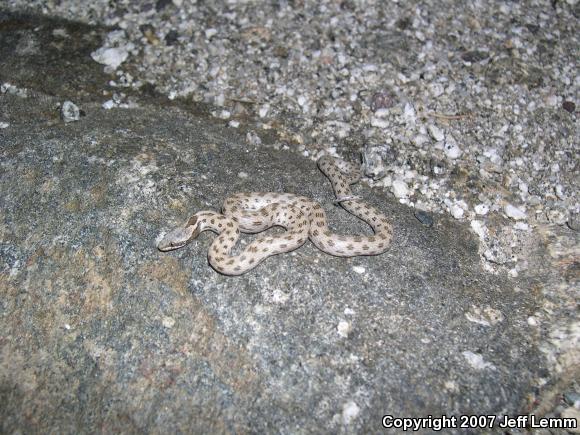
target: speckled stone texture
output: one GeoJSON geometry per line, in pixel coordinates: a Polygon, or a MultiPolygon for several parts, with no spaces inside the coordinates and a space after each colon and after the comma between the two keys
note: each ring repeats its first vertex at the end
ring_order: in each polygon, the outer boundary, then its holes
{"type": "MultiPolygon", "coordinates": [[[[38,65],[6,63],[0,69],[0,81],[16,86],[0,95],[0,121],[9,124],[0,130],[0,432],[5,433],[382,433],[382,415],[407,416],[526,413],[542,402],[538,385],[546,385],[549,411],[551,392],[568,388],[574,373],[565,365],[561,374],[550,373],[541,349],[548,341],[529,320],[546,301],[542,280],[557,282],[563,270],[569,283],[577,279],[577,271],[568,261],[575,245],[568,240],[568,250],[548,251],[563,229],[547,229],[530,252],[538,269],[514,278],[491,274],[482,268],[477,239],[467,224],[436,214],[418,221],[412,210],[385,193],[360,185],[354,192],[389,215],[394,227],[393,247],[377,257],[336,258],[322,253],[309,243],[294,253],[274,257],[242,277],[222,277],[207,265],[206,253],[213,235],[205,233],[194,244],[173,253],[160,253],[155,246],[158,236],[201,208],[219,209],[223,199],[232,192],[260,190],[285,191],[308,195],[324,204],[333,229],[347,233],[368,231],[364,225],[335,205],[330,184],[311,161],[290,151],[274,149],[272,139],[264,133],[261,146],[248,144],[245,130],[225,127],[225,122],[206,116],[200,106],[174,105],[140,95],[138,108],[103,110],[103,97],[79,83],[65,90],[43,85],[38,76],[21,82],[15,71],[33,71],[38,65]],[[77,122],[62,122],[57,105],[72,97],[83,114],[77,122]]],[[[102,69],[87,57],[63,66],[84,70],[88,81],[97,80],[102,69]]],[[[573,300],[566,303],[573,317],[573,300]]]]}

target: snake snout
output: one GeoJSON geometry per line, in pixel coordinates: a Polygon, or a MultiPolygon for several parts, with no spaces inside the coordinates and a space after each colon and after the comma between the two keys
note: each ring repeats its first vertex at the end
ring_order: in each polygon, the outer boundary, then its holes
{"type": "Polygon", "coordinates": [[[196,237],[198,233],[195,232],[193,228],[188,226],[189,227],[179,227],[172,230],[165,235],[158,244],[157,246],[160,251],[164,252],[173,250],[178,249],[184,246],[191,240],[196,237]]]}

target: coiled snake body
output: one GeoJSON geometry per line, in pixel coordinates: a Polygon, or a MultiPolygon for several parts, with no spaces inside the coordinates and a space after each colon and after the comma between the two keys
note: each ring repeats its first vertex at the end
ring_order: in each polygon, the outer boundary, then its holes
{"type": "Polygon", "coordinates": [[[268,192],[237,193],[225,200],[222,208],[223,214],[212,211],[200,211],[189,218],[185,223],[166,234],[158,244],[158,250],[167,251],[181,248],[194,239],[202,232],[208,230],[218,233],[218,237],[212,242],[208,254],[208,261],[215,270],[225,275],[240,275],[254,268],[268,257],[297,249],[309,239],[322,251],[332,255],[346,257],[364,255],[378,255],[387,250],[392,237],[392,228],[385,215],[376,208],[353,196],[350,186],[360,179],[360,170],[353,165],[340,159],[324,156],[318,160],[318,166],[331,182],[338,202],[346,210],[369,224],[375,233],[371,236],[351,235],[341,235],[333,233],[328,228],[326,214],[321,205],[309,198],[293,194],[268,192]],[[248,244],[239,255],[230,255],[238,240],[240,233],[258,233],[273,226],[281,226],[287,230],[282,234],[262,237],[248,244]]]}

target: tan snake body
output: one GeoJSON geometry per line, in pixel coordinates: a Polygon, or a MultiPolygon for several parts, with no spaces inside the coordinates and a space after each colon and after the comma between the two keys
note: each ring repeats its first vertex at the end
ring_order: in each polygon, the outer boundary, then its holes
{"type": "Polygon", "coordinates": [[[297,249],[309,239],[322,251],[332,255],[346,257],[364,255],[379,255],[388,249],[392,235],[392,228],[385,215],[376,208],[353,196],[350,187],[360,179],[360,172],[354,165],[339,159],[326,156],[319,159],[318,166],[331,182],[338,202],[346,210],[369,224],[374,232],[374,236],[350,235],[340,235],[331,232],[327,224],[326,213],[320,204],[307,197],[286,193],[263,192],[237,193],[226,199],[223,205],[222,214],[212,211],[200,211],[189,218],[187,222],[166,234],[158,244],[158,250],[169,251],[185,246],[202,232],[208,230],[218,233],[218,237],[212,242],[208,254],[208,261],[215,270],[225,275],[240,275],[252,269],[268,257],[297,249]],[[287,230],[283,234],[261,237],[252,242],[238,255],[230,255],[238,240],[240,233],[258,233],[273,226],[281,226],[287,230]]]}

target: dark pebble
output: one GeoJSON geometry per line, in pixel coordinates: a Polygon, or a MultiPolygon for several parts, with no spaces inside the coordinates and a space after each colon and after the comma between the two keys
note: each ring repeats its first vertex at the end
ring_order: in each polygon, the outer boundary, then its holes
{"type": "Polygon", "coordinates": [[[380,109],[385,108],[390,108],[394,106],[396,101],[396,95],[391,91],[379,91],[374,94],[371,98],[370,105],[371,111],[375,112],[380,109]]]}
{"type": "Polygon", "coordinates": [[[166,7],[172,3],[172,1],[170,0],[158,0],[156,3],[155,7],[157,11],[161,11],[162,10],[166,7]]]}
{"type": "Polygon", "coordinates": [[[563,397],[566,403],[572,406],[573,406],[575,402],[580,401],[580,394],[575,392],[567,392],[563,394],[563,397]]]}
{"type": "Polygon", "coordinates": [[[179,34],[174,30],[172,30],[168,32],[165,38],[165,42],[167,46],[170,46],[174,45],[177,40],[179,36],[179,34]]]}
{"type": "Polygon", "coordinates": [[[564,101],[562,105],[563,109],[570,113],[574,113],[576,109],[576,106],[574,102],[570,101],[564,101]]]}
{"type": "Polygon", "coordinates": [[[464,61],[468,62],[473,63],[479,62],[488,58],[490,53],[481,51],[475,50],[474,51],[470,51],[463,53],[461,57],[464,61]]]}
{"type": "Polygon", "coordinates": [[[429,213],[419,210],[414,211],[414,216],[424,225],[429,226],[427,227],[432,227],[434,222],[432,217],[429,213]]]}

